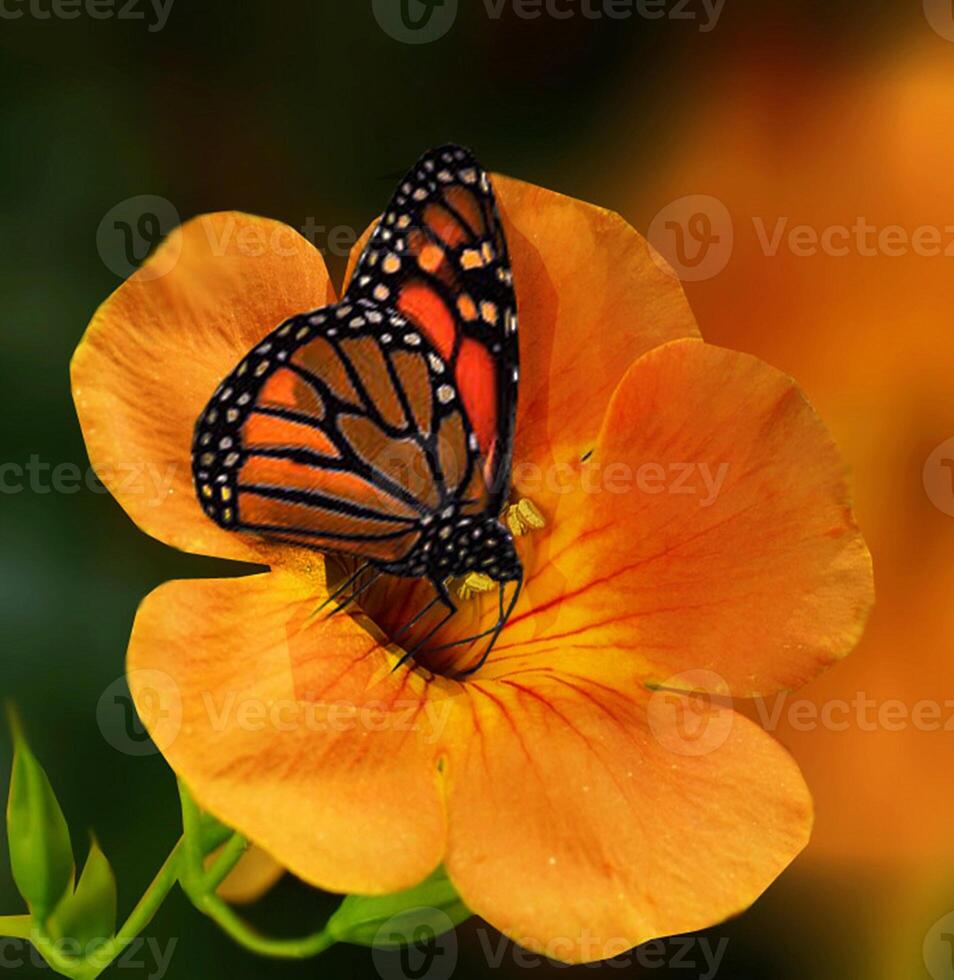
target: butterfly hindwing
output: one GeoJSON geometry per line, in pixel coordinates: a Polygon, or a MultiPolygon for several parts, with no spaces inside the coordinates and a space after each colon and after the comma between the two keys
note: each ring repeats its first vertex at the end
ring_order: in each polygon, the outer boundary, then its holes
{"type": "Polygon", "coordinates": [[[508,250],[489,177],[469,151],[457,146],[445,146],[426,153],[404,178],[371,235],[352,276],[345,299],[388,305],[423,334],[447,365],[477,441],[491,510],[498,514],[508,492],[516,414],[518,366],[517,313],[508,250]]]}

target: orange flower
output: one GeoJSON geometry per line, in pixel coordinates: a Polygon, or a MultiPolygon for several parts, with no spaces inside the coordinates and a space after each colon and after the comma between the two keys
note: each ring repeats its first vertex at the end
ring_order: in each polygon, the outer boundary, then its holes
{"type": "MultiPolygon", "coordinates": [[[[852,649],[871,601],[870,559],[851,514],[841,460],[826,431],[789,378],[749,356],[703,344],[681,290],[635,231],[610,212],[500,176],[494,183],[510,246],[521,319],[521,387],[514,469],[516,488],[542,511],[547,526],[517,540],[528,584],[487,665],[461,681],[446,655],[392,669],[403,652],[388,635],[420,601],[416,585],[393,579],[348,616],[315,614],[341,570],[313,554],[258,545],[217,528],[195,501],[189,466],[193,424],[214,388],[251,346],[285,317],[335,300],[320,254],[285,225],[236,213],[201,216],[182,227],[99,309],[72,363],[74,394],[92,464],[141,529],[186,551],[271,565],[266,574],[165,584],[144,600],[134,625],[128,657],[131,689],[159,747],[202,805],[308,882],[331,891],[380,894],[413,886],[442,862],[467,906],[522,945],[572,963],[611,956],[652,937],[699,929],[746,908],[808,841],[812,802],[794,761],[767,733],[723,704],[688,693],[716,675],[721,692],[744,697],[799,685],[852,649]],[[169,478],[167,487],[132,493],[121,473],[143,463],[169,478]],[[171,710],[151,714],[156,692],[171,710]]],[[[496,617],[496,596],[471,598],[457,634],[496,617]]]]}

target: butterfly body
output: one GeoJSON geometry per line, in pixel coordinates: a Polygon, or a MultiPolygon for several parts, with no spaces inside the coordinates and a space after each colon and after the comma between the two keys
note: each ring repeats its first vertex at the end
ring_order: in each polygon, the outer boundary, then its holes
{"type": "Polygon", "coordinates": [[[295,315],[273,329],[222,382],[196,423],[193,447],[193,473],[199,500],[209,516],[224,528],[282,543],[358,557],[388,574],[428,578],[451,615],[455,610],[444,583],[451,577],[479,571],[501,583],[510,582],[522,582],[522,568],[510,533],[499,520],[509,492],[518,374],[515,299],[507,249],[489,179],[467,150],[446,146],[425,155],[401,184],[366,245],[341,302],[295,315]]]}

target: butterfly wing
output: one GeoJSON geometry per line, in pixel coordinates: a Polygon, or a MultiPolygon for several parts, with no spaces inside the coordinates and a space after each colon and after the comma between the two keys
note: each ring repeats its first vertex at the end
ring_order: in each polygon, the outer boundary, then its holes
{"type": "Polygon", "coordinates": [[[259,344],[222,383],[198,421],[193,444],[193,471],[199,499],[209,516],[227,528],[306,547],[364,556],[392,566],[411,561],[410,574],[423,574],[424,565],[414,552],[424,528],[448,501],[465,501],[469,512],[485,512],[488,505],[477,442],[446,363],[431,343],[401,316],[367,302],[346,302],[288,319],[259,344]]]}
{"type": "Polygon", "coordinates": [[[389,305],[423,334],[447,365],[478,444],[485,483],[489,489],[488,509],[497,517],[509,490],[516,411],[518,368],[517,311],[508,251],[489,177],[469,151],[457,146],[444,146],[426,153],[406,175],[368,241],[347,290],[346,299],[389,305]]]}

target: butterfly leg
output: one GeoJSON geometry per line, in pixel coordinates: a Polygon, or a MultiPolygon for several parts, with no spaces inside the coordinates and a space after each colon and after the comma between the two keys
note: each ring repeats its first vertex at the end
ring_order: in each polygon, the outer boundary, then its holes
{"type": "MultiPolygon", "coordinates": [[[[360,583],[359,587],[355,588],[348,597],[325,617],[327,621],[345,610],[371,588],[375,583],[384,573],[384,569],[377,569],[371,576],[360,583]]],[[[366,569],[362,568],[362,572],[366,569]]]]}
{"type": "Polygon", "coordinates": [[[433,653],[476,641],[491,636],[490,641],[476,664],[458,673],[456,677],[464,677],[474,673],[481,668],[486,661],[506,623],[509,619],[519,597],[522,587],[522,580],[518,580],[517,587],[505,612],[504,605],[504,591],[505,583],[499,582],[498,599],[498,619],[493,626],[477,634],[430,649],[428,653],[433,653]]]}
{"type": "Polygon", "coordinates": [[[443,604],[447,610],[447,614],[416,643],[414,647],[404,653],[393,669],[395,670],[418,653],[431,638],[455,615],[458,610],[443,582],[431,580],[437,594],[433,600],[416,616],[412,623],[417,620],[428,610],[439,602],[443,604]]]}
{"type": "Polygon", "coordinates": [[[441,601],[441,595],[438,593],[416,614],[396,632],[392,635],[391,639],[395,641],[397,640],[420,621],[426,613],[432,609],[437,603],[441,601]]]}
{"type": "Polygon", "coordinates": [[[356,570],[326,598],[326,600],[320,604],[316,611],[319,612],[333,602],[354,583],[369,566],[371,564],[366,562],[358,566],[356,570]]]}

